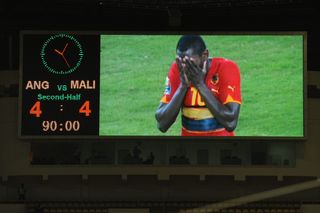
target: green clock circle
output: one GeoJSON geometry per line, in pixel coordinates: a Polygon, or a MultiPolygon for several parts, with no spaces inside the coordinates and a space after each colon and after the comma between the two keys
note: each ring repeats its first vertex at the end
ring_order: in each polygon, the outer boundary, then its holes
{"type": "Polygon", "coordinates": [[[46,69],[50,72],[54,74],[58,74],[62,75],[65,74],[69,74],[73,72],[78,69],[83,59],[84,53],[81,45],[79,41],[71,35],[65,34],[57,34],[50,37],[43,43],[40,54],[42,63],[46,69]]]}

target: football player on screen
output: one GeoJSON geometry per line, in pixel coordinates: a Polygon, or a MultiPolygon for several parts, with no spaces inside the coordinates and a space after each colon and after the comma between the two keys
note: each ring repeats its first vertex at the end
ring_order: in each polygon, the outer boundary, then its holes
{"type": "Polygon", "coordinates": [[[155,115],[158,125],[158,129],[162,132],[166,132],[175,121],[180,111],[182,115],[182,127],[181,136],[234,136],[234,131],[237,125],[240,111],[241,99],[240,71],[236,63],[230,60],[223,58],[210,58],[208,49],[201,36],[195,35],[184,35],[178,40],[176,51],[176,59],[172,64],[168,72],[165,91],[155,115]]]}

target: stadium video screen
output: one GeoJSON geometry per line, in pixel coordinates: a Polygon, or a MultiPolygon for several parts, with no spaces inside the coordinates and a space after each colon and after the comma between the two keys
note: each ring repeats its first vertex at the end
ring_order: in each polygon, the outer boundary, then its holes
{"type": "Polygon", "coordinates": [[[179,138],[190,137],[215,139],[223,137],[232,138],[296,138],[301,139],[305,137],[304,104],[305,97],[306,39],[306,32],[268,33],[254,32],[232,33],[197,32],[183,34],[145,33],[73,32],[56,32],[22,31],[21,37],[19,137],[69,137],[118,138],[179,138]]]}

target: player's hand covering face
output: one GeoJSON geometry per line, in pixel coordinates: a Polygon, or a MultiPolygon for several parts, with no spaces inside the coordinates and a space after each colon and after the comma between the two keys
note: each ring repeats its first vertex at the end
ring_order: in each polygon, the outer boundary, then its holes
{"type": "Polygon", "coordinates": [[[180,75],[180,78],[182,86],[188,86],[186,87],[190,86],[190,82],[188,78],[187,79],[186,70],[186,66],[184,62],[183,64],[183,59],[181,57],[177,56],[176,59],[176,63],[177,63],[180,75]]]}
{"type": "Polygon", "coordinates": [[[208,61],[204,61],[203,68],[203,69],[196,63],[194,58],[191,58],[187,56],[184,58],[185,66],[185,72],[188,78],[194,86],[196,86],[204,82],[205,74],[206,73],[202,70],[206,68],[206,62],[208,61]]]}

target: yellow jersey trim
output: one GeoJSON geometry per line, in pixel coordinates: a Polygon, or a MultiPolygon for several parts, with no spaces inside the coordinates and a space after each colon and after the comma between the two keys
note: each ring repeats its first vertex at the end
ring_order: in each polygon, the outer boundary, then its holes
{"type": "Polygon", "coordinates": [[[226,101],[222,104],[226,104],[232,102],[236,103],[241,104],[241,101],[235,100],[234,101],[233,97],[229,94],[226,99],[226,101]]]}
{"type": "Polygon", "coordinates": [[[183,115],[188,118],[196,120],[200,120],[210,118],[214,118],[214,117],[211,112],[210,112],[208,108],[199,108],[187,107],[183,107],[182,112],[183,115]]]}
{"type": "Polygon", "coordinates": [[[163,96],[161,100],[161,102],[166,104],[170,101],[168,101],[166,96],[163,96]]]}

